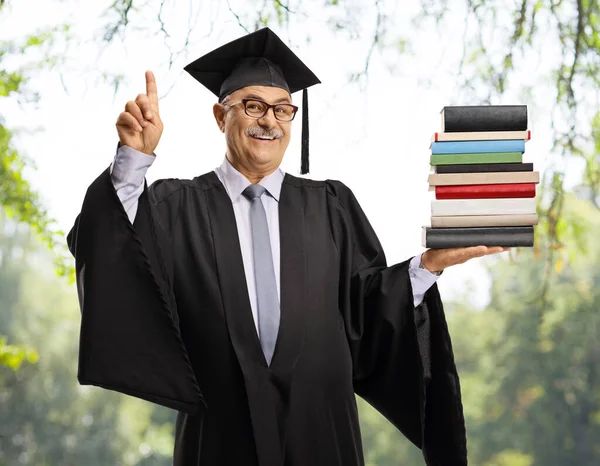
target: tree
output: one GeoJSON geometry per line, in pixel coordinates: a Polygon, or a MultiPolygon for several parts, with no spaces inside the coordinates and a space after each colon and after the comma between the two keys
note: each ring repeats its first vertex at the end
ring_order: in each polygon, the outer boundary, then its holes
{"type": "MultiPolygon", "coordinates": [[[[0,294],[7,302],[11,302],[15,297],[15,289],[16,283],[13,275],[4,273],[10,269],[15,258],[13,256],[23,250],[20,245],[11,240],[0,245],[0,294]]],[[[36,351],[22,346],[8,344],[6,336],[0,335],[0,367],[4,366],[15,371],[19,369],[24,362],[36,363],[38,359],[38,355],[36,351]]],[[[0,315],[0,328],[7,328],[7,322],[0,315]]],[[[0,211],[0,220],[5,217],[0,211]]]]}
{"type": "MultiPolygon", "coordinates": [[[[74,362],[77,357],[77,301],[72,289],[67,293],[64,283],[47,273],[53,270],[62,276],[72,276],[72,261],[67,259],[63,233],[56,229],[38,194],[24,177],[22,171],[32,163],[15,147],[13,133],[8,129],[4,116],[0,114],[0,398],[0,416],[3,420],[0,430],[0,464],[76,465],[134,464],[167,465],[172,451],[172,414],[107,392],[97,391],[92,393],[77,386],[74,362]],[[7,341],[28,342],[28,346],[7,344],[7,341]],[[52,305],[53,313],[47,313],[47,305],[52,305]]],[[[0,42],[0,99],[18,94],[21,105],[35,105],[40,97],[28,87],[28,80],[41,70],[51,68],[60,61],[52,51],[53,41],[68,32],[68,27],[60,26],[24,37],[21,41],[0,42]],[[43,57],[30,62],[22,59],[33,54],[43,57]]],[[[4,13],[4,2],[0,2],[0,14],[4,13]]]]}
{"type": "MultiPolygon", "coordinates": [[[[589,316],[596,297],[577,269],[579,251],[593,251],[593,237],[585,233],[593,208],[569,201],[564,186],[564,159],[578,158],[584,162],[579,195],[598,207],[600,128],[597,98],[598,78],[598,2],[594,0],[544,0],[509,3],[496,0],[426,0],[414,28],[441,26],[455,13],[464,18],[464,47],[462,59],[456,64],[456,80],[464,91],[462,100],[448,103],[499,103],[510,96],[522,98],[552,115],[555,165],[546,171],[539,195],[541,223],[537,230],[536,249],[519,251],[521,260],[516,268],[500,262],[490,272],[494,280],[494,295],[491,306],[482,312],[470,308],[467,303],[456,304],[456,313],[449,312],[466,400],[472,461],[487,466],[549,464],[593,464],[595,447],[591,439],[597,437],[597,391],[593,390],[598,358],[590,342],[598,326],[589,316]],[[526,64],[540,57],[541,66],[524,79],[522,70],[526,64]],[[552,91],[553,100],[548,107],[536,94],[541,86],[552,91]],[[556,341],[566,342],[560,349],[556,341]]],[[[396,1],[372,0],[368,8],[354,1],[318,0],[312,3],[270,0],[242,2],[209,2],[216,9],[221,5],[243,33],[270,24],[290,29],[312,24],[307,8],[322,5],[322,13],[317,20],[324,21],[338,34],[369,45],[351,81],[365,85],[370,66],[381,51],[406,53],[408,41],[393,26],[396,1]]],[[[169,54],[169,65],[174,65],[194,41],[215,29],[195,30],[200,6],[190,1],[184,33],[170,26],[168,19],[177,4],[168,0],[143,5],[135,0],[115,0],[107,6],[101,42],[126,41],[132,27],[163,35],[169,54]]],[[[47,235],[51,224],[35,194],[19,176],[26,161],[11,142],[13,137],[0,119],[0,172],[0,202],[11,207],[13,218],[44,226],[37,231],[47,235]]],[[[422,464],[417,451],[362,402],[363,433],[369,462],[376,465],[395,464],[401,456],[409,464],[422,464]]],[[[35,69],[26,67],[0,74],[0,96],[15,92],[36,95],[26,91],[27,75],[35,69]]],[[[19,55],[26,47],[42,48],[51,42],[52,35],[40,41],[37,34],[17,44],[1,44],[0,63],[10,54],[19,55]]],[[[594,278],[594,263],[583,263],[583,269],[594,278]]],[[[7,6],[0,0],[0,14],[7,6]]],[[[119,76],[110,81],[118,87],[119,76]]],[[[56,35],[69,31],[58,28],[56,35]]]]}
{"type": "MultiPolygon", "coordinates": [[[[454,307],[449,325],[454,329],[456,353],[462,382],[470,443],[471,461],[475,464],[495,465],[516,464],[555,466],[573,464],[585,466],[599,463],[600,457],[598,440],[600,436],[600,392],[598,381],[600,370],[600,353],[597,343],[600,327],[600,316],[597,311],[600,297],[596,284],[600,281],[600,244],[593,241],[593,236],[600,226],[600,216],[592,202],[567,194],[565,198],[564,217],[575,222],[586,221],[587,227],[582,234],[588,246],[586,251],[552,275],[545,300],[540,299],[540,288],[545,285],[537,278],[544,273],[545,260],[533,260],[534,252],[530,250],[522,253],[523,259],[516,268],[507,261],[500,260],[488,269],[493,278],[491,303],[483,311],[471,309],[468,302],[459,302],[454,307]]],[[[576,238],[567,238],[566,248],[577,249],[576,238]]]]}
{"type": "MultiPolygon", "coordinates": [[[[0,203],[11,219],[30,225],[48,247],[59,253],[64,250],[64,234],[54,228],[54,223],[40,200],[40,196],[23,177],[23,170],[32,164],[27,157],[19,153],[13,142],[13,134],[6,125],[5,116],[0,113],[0,203]]],[[[42,69],[54,67],[60,61],[52,52],[52,46],[58,35],[68,33],[68,27],[60,26],[25,37],[19,42],[0,42],[0,64],[17,56],[23,57],[36,52],[44,57],[31,63],[24,62],[11,71],[9,66],[0,66],[0,99],[19,94],[21,105],[35,105],[40,96],[28,87],[28,79],[42,69]]],[[[57,271],[64,275],[69,273],[70,268],[59,254],[56,261],[57,271]]],[[[0,15],[4,7],[0,5],[0,15]]]]}
{"type": "MultiPolygon", "coordinates": [[[[13,134],[6,125],[4,115],[0,114],[0,218],[7,214],[14,222],[28,225],[50,250],[55,251],[55,269],[59,275],[72,276],[72,267],[67,259],[62,232],[53,227],[54,223],[40,200],[39,195],[23,176],[23,170],[32,163],[17,150],[13,142],[13,134]]],[[[27,87],[29,76],[42,68],[52,67],[57,61],[57,57],[51,54],[51,46],[57,35],[68,32],[68,27],[60,26],[25,37],[19,42],[10,41],[0,42],[0,99],[16,94],[20,96],[24,105],[35,104],[39,96],[27,87]],[[24,56],[34,48],[47,56],[40,61],[25,63],[11,71],[2,64],[15,55],[24,56]]],[[[18,345],[9,345],[0,328],[0,364],[18,370],[24,361],[35,363],[38,359],[38,353],[30,347],[18,345]]],[[[0,15],[4,12],[4,2],[0,2],[0,15]]],[[[0,255],[0,265],[4,262],[4,257],[0,255]]]]}
{"type": "Polygon", "coordinates": [[[172,431],[174,412],[115,393],[95,388],[79,386],[76,375],[79,328],[79,313],[75,291],[65,280],[54,273],[51,254],[26,224],[18,224],[0,216],[0,323],[4,333],[13,341],[25,341],[35,346],[41,357],[37,364],[25,364],[17,371],[0,365],[0,465],[32,464],[37,466],[74,465],[104,466],[109,464],[167,466],[170,462],[173,445],[172,431]]]}

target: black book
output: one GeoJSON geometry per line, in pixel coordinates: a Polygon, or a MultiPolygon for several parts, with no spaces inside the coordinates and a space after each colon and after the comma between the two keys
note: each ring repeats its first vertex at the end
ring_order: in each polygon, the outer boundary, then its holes
{"type": "Polygon", "coordinates": [[[434,167],[435,173],[439,174],[460,173],[477,173],[481,172],[485,173],[494,172],[533,172],[533,163],[498,163],[496,164],[461,164],[439,165],[434,167]]]}
{"type": "Polygon", "coordinates": [[[487,106],[447,106],[442,109],[442,132],[470,132],[493,131],[522,131],[527,129],[527,105],[489,105],[487,106]]]}
{"type": "Polygon", "coordinates": [[[422,234],[422,246],[426,248],[433,248],[438,249],[460,247],[482,246],[521,247],[532,247],[534,244],[534,226],[518,226],[516,227],[480,227],[458,228],[439,228],[423,227],[422,234]]]}

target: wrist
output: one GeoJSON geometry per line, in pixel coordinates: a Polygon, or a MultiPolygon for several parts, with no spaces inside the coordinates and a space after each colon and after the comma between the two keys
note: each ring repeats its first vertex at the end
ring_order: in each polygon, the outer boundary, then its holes
{"type": "Polygon", "coordinates": [[[439,275],[443,272],[443,268],[438,266],[437,264],[431,262],[428,253],[430,251],[425,251],[421,256],[421,260],[419,266],[419,267],[424,269],[431,273],[438,275],[439,275]]]}

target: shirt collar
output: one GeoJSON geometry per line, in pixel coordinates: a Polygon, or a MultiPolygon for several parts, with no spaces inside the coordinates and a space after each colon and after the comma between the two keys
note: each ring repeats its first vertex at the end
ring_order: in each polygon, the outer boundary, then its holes
{"type": "MultiPolygon", "coordinates": [[[[236,201],[237,199],[248,186],[252,184],[248,179],[233,167],[226,156],[220,168],[223,179],[232,202],[236,201]]],[[[276,201],[279,201],[282,185],[285,174],[280,168],[262,179],[258,184],[263,186],[276,201]]]]}

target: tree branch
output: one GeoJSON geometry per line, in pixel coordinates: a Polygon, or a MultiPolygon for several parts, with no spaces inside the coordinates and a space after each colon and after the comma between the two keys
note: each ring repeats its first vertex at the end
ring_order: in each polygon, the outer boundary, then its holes
{"type": "Polygon", "coordinates": [[[522,0],[521,6],[517,17],[515,21],[514,31],[509,43],[509,49],[503,61],[504,69],[498,73],[498,88],[500,93],[503,93],[505,89],[505,83],[507,75],[504,70],[514,70],[513,56],[515,48],[520,38],[522,37],[524,29],[524,24],[526,19],[527,7],[527,0],[522,0]]]}
{"type": "Polygon", "coordinates": [[[114,2],[110,9],[115,9],[118,13],[120,17],[118,21],[111,27],[108,27],[104,35],[104,40],[107,42],[111,42],[117,34],[129,24],[129,18],[128,16],[133,5],[133,0],[124,0],[123,4],[119,5],[118,1],[114,2]]]}
{"type": "Polygon", "coordinates": [[[365,77],[368,81],[368,75],[370,64],[374,51],[376,47],[380,42],[383,32],[383,28],[384,16],[381,10],[381,0],[376,0],[375,3],[376,13],[377,11],[376,19],[375,32],[369,49],[365,61],[364,69],[357,73],[354,73],[351,77],[351,81],[356,82],[362,77],[365,77]]]}
{"type": "Polygon", "coordinates": [[[250,32],[244,25],[241,20],[240,16],[236,13],[233,10],[230,4],[230,0],[227,0],[227,5],[230,12],[235,18],[238,23],[238,24],[245,32],[249,34],[250,32]]]}
{"type": "Polygon", "coordinates": [[[467,39],[469,19],[468,13],[464,18],[464,24],[462,46],[462,54],[459,63],[458,67],[458,71],[459,75],[462,75],[467,54],[467,46],[468,42],[467,39]]]}
{"type": "Polygon", "coordinates": [[[567,103],[570,109],[576,105],[575,93],[573,87],[573,82],[580,54],[582,37],[584,33],[584,25],[583,25],[585,13],[583,7],[582,0],[577,0],[577,20],[576,33],[574,41],[574,49],[572,62],[569,75],[566,81],[567,97],[567,103]]]}
{"type": "Polygon", "coordinates": [[[161,1],[158,14],[158,20],[160,27],[160,31],[164,33],[165,39],[170,38],[170,34],[166,30],[164,21],[162,16],[164,7],[167,0],[161,0],[161,1]]]}
{"type": "Polygon", "coordinates": [[[289,14],[296,14],[296,12],[291,10],[289,7],[289,4],[285,4],[279,0],[274,0],[275,5],[282,8],[289,14]]]}

